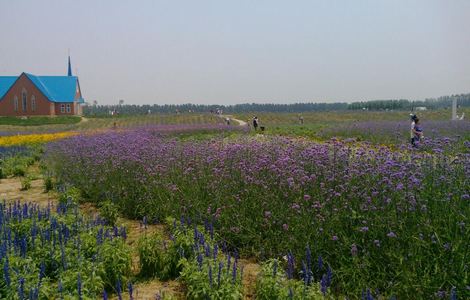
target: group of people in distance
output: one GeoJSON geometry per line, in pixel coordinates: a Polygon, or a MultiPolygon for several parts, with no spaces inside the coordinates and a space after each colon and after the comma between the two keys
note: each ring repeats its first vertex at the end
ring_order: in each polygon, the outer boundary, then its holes
{"type": "MultiPolygon", "coordinates": [[[[410,133],[411,137],[411,144],[413,147],[417,147],[418,143],[424,138],[423,130],[421,126],[420,121],[416,114],[410,114],[411,120],[412,121],[411,125],[411,129],[410,133]]],[[[257,131],[257,130],[259,126],[259,120],[257,116],[254,116],[252,120],[252,124],[255,131],[257,131]]],[[[299,116],[299,120],[300,124],[303,124],[303,118],[300,114],[299,116]]]]}

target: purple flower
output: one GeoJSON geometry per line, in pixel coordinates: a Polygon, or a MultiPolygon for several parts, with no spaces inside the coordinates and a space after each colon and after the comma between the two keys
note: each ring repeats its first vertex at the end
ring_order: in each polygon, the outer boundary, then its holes
{"type": "Polygon", "coordinates": [[[365,226],[363,227],[361,227],[360,230],[361,232],[365,232],[369,231],[369,227],[365,226]]]}
{"type": "Polygon", "coordinates": [[[351,254],[352,256],[356,256],[358,252],[358,248],[357,248],[356,244],[352,244],[351,249],[351,254]]]}
{"type": "Polygon", "coordinates": [[[440,290],[436,292],[436,297],[441,299],[446,297],[446,292],[442,290],[440,290]]]}
{"type": "Polygon", "coordinates": [[[333,241],[337,241],[338,240],[338,236],[334,235],[333,234],[332,239],[333,241]]]}
{"type": "Polygon", "coordinates": [[[210,263],[208,266],[208,272],[209,280],[210,288],[212,288],[213,281],[212,272],[212,268],[210,263]]]}
{"type": "Polygon", "coordinates": [[[293,203],[291,207],[292,209],[299,210],[300,209],[300,205],[296,203],[293,203]]]}
{"type": "Polygon", "coordinates": [[[392,231],[388,233],[387,236],[391,238],[395,238],[398,236],[393,232],[392,231]]]}

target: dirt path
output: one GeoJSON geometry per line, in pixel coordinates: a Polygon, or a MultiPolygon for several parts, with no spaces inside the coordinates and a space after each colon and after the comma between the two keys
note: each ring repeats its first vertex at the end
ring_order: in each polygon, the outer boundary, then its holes
{"type": "Polygon", "coordinates": [[[248,123],[242,120],[234,118],[233,117],[232,115],[218,115],[219,117],[224,119],[224,120],[228,118],[232,121],[236,121],[239,125],[240,126],[246,126],[244,127],[248,126],[248,123]]]}
{"type": "Polygon", "coordinates": [[[27,190],[21,190],[21,180],[18,178],[10,178],[6,179],[0,179],[0,198],[3,202],[4,199],[7,203],[16,202],[14,201],[29,202],[38,204],[41,206],[45,207],[49,204],[55,205],[57,199],[57,194],[53,192],[45,193],[44,190],[44,184],[42,178],[37,179],[31,181],[31,188],[27,190]]]}

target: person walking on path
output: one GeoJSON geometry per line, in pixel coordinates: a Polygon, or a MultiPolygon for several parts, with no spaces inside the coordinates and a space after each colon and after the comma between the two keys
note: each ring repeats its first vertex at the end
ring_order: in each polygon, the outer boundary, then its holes
{"type": "Polygon", "coordinates": [[[253,119],[253,126],[255,130],[256,131],[258,127],[259,123],[258,117],[256,115],[253,119]]]}

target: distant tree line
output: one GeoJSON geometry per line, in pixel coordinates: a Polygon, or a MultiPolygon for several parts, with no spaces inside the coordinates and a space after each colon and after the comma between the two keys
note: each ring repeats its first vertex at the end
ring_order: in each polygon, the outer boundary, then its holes
{"type": "Polygon", "coordinates": [[[458,95],[444,96],[437,98],[433,98],[422,100],[409,100],[405,99],[393,100],[382,100],[364,101],[348,103],[344,102],[330,103],[305,103],[283,104],[263,104],[251,103],[231,105],[208,105],[196,104],[152,105],[96,105],[98,104],[90,105],[84,107],[84,114],[89,116],[96,115],[98,116],[107,115],[114,111],[124,115],[133,115],[153,113],[206,112],[221,110],[225,113],[266,112],[297,112],[322,111],[370,110],[407,110],[411,111],[418,107],[426,107],[427,109],[450,108],[453,98],[457,99],[457,102],[460,107],[470,107],[470,94],[460,94],[458,95]]]}
{"type": "Polygon", "coordinates": [[[354,102],[348,105],[348,109],[353,110],[413,110],[417,107],[425,107],[428,109],[448,108],[451,106],[453,99],[457,99],[457,104],[461,107],[470,107],[470,94],[461,94],[459,95],[444,96],[437,98],[431,98],[423,100],[416,100],[412,101],[404,99],[396,100],[378,100],[359,102],[354,102]]]}

